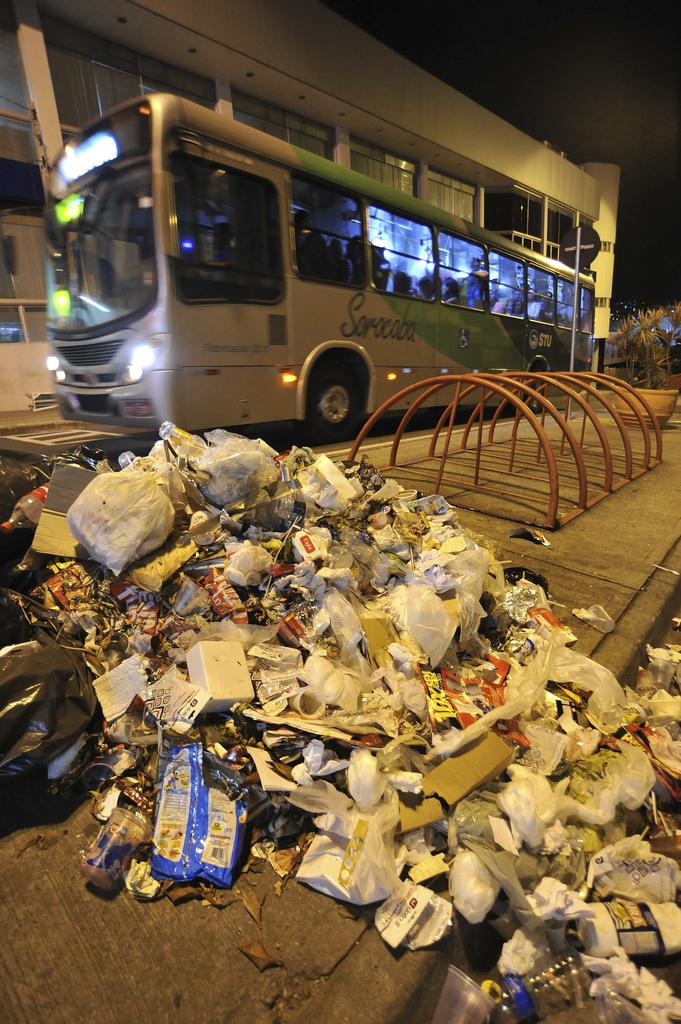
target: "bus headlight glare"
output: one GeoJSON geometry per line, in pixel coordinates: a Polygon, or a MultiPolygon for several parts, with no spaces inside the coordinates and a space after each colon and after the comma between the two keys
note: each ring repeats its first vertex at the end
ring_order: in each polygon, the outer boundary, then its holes
{"type": "Polygon", "coordinates": [[[58,369],[55,372],[55,379],[59,382],[63,382],[66,378],[66,374],[64,370],[58,369]]]}
{"type": "Polygon", "coordinates": [[[133,349],[131,355],[131,367],[135,367],[141,370],[146,369],[152,366],[154,361],[154,350],[149,344],[140,344],[133,349]]]}
{"type": "Polygon", "coordinates": [[[59,358],[55,355],[49,355],[46,360],[46,366],[48,371],[53,372],[57,371],[59,367],[60,363],[59,358]]]}
{"type": "Polygon", "coordinates": [[[133,383],[137,382],[141,380],[143,375],[143,367],[136,365],[132,364],[127,367],[128,380],[133,383]]]}

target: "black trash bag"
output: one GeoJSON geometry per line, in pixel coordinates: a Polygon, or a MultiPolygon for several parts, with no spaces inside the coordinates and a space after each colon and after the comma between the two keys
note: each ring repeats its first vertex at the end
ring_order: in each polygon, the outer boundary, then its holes
{"type": "Polygon", "coordinates": [[[75,448],[58,454],[49,458],[50,474],[56,465],[74,465],[79,467],[96,471],[98,466],[102,463],[109,465],[108,458],[105,452],[100,449],[89,447],[83,443],[75,448]]]}
{"type": "Polygon", "coordinates": [[[0,457],[0,521],[4,522],[8,519],[17,501],[24,495],[45,482],[45,474],[40,472],[36,466],[3,453],[0,457]]]}
{"type": "Polygon", "coordinates": [[[0,649],[14,644],[23,643],[31,638],[31,629],[21,609],[5,590],[0,589],[0,649]]]}
{"type": "Polygon", "coordinates": [[[45,763],[66,750],[88,726],[97,706],[96,694],[90,681],[84,661],[61,647],[46,633],[36,629],[34,640],[0,657],[0,778],[19,774],[45,763]]]}

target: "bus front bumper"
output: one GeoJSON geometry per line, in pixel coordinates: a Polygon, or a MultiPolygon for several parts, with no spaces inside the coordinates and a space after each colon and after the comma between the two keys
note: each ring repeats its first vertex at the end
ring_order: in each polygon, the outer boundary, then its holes
{"type": "Polygon", "coordinates": [[[71,384],[54,384],[54,392],[61,413],[64,418],[127,426],[151,428],[166,419],[174,420],[178,415],[172,399],[172,370],[151,370],[137,383],[111,387],[81,387],[71,384]]]}

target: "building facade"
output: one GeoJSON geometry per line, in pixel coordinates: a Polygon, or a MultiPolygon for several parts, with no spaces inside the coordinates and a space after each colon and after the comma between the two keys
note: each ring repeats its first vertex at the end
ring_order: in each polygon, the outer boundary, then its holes
{"type": "Polygon", "coordinates": [[[0,410],[22,408],[50,389],[44,363],[46,352],[45,289],[42,268],[43,240],[41,210],[46,175],[66,139],[84,123],[123,101],[155,90],[176,93],[372,177],[521,243],[529,249],[557,259],[561,237],[578,222],[595,225],[605,245],[596,262],[596,337],[608,336],[619,181],[619,169],[607,164],[574,165],[552,147],[530,137],[414,65],[314,0],[225,0],[221,3],[189,5],[178,0],[93,0],[77,6],[67,0],[15,0],[0,7],[0,338],[6,358],[0,393],[0,410]]]}

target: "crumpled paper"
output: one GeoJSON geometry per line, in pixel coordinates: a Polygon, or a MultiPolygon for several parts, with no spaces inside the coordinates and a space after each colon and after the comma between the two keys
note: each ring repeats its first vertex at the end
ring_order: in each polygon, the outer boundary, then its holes
{"type": "Polygon", "coordinates": [[[590,995],[595,998],[600,996],[606,998],[612,992],[616,992],[638,1003],[651,1024],[665,1024],[671,1019],[681,1019],[681,999],[676,998],[668,984],[655,976],[644,967],[638,968],[629,958],[621,947],[614,956],[604,959],[583,955],[583,962],[590,972],[597,975],[590,988],[590,995]]]}

